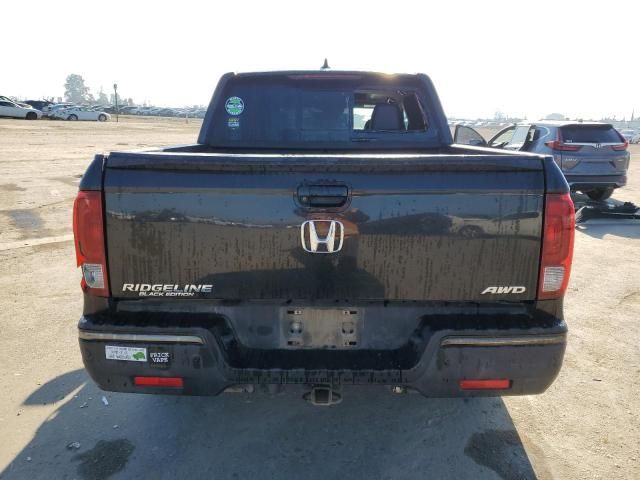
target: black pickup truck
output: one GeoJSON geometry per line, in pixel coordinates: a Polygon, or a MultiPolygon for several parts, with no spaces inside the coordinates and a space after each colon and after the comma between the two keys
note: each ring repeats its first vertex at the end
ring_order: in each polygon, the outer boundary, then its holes
{"type": "Polygon", "coordinates": [[[455,145],[433,85],[427,76],[343,71],[292,71],[224,75],[215,91],[196,144],[143,151],[114,152],[96,156],[83,177],[73,211],[77,259],[83,275],[84,309],[79,325],[80,348],[86,369],[103,390],[163,394],[214,395],[229,390],[300,383],[309,387],[308,396],[316,404],[333,404],[344,384],[381,384],[434,396],[510,395],[542,393],[560,372],[567,334],[562,307],[570,272],[574,233],[574,211],[567,184],[551,156],[455,145]]]}

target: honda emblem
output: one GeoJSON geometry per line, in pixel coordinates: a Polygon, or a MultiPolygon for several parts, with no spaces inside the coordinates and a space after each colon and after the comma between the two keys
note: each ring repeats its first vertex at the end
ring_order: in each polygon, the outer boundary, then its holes
{"type": "Polygon", "coordinates": [[[342,249],[344,238],[344,227],[341,222],[334,220],[310,220],[304,222],[301,226],[301,240],[303,249],[307,252],[312,253],[334,253],[338,252],[342,249]],[[319,229],[325,232],[322,237],[318,232],[319,229]]]}

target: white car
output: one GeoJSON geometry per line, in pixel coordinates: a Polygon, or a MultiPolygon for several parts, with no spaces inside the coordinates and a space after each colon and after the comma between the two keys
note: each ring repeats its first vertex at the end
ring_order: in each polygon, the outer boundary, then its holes
{"type": "Polygon", "coordinates": [[[30,107],[28,108],[19,105],[7,99],[2,99],[0,102],[0,117],[22,118],[30,120],[34,120],[42,118],[42,112],[36,109],[30,107]]]}
{"type": "Polygon", "coordinates": [[[55,118],[54,116],[55,112],[64,109],[74,106],[74,104],[70,103],[63,103],[61,104],[52,104],[48,106],[43,109],[43,115],[44,117],[55,118]]]}
{"type": "Polygon", "coordinates": [[[111,117],[109,114],[103,111],[92,110],[90,107],[75,106],[54,112],[54,118],[55,118],[73,121],[81,120],[92,121],[108,121],[111,117]]]}
{"type": "Polygon", "coordinates": [[[620,134],[630,143],[639,143],[640,141],[640,133],[632,129],[625,129],[620,131],[620,134]]]}

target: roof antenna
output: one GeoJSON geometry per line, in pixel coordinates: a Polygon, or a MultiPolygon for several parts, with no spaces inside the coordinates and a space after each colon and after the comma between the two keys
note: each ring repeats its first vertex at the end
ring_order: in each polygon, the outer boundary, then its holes
{"type": "Polygon", "coordinates": [[[324,59],[324,64],[322,65],[321,70],[331,69],[329,68],[331,67],[329,67],[327,58],[324,59]]]}

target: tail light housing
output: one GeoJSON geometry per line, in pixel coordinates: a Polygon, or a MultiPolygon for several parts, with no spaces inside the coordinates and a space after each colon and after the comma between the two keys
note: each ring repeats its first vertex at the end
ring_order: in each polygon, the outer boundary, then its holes
{"type": "Polygon", "coordinates": [[[545,203],[542,250],[541,265],[539,277],[538,299],[542,300],[560,298],[565,295],[570,275],[574,244],[575,226],[575,212],[573,203],[569,194],[563,194],[546,194],[545,203]]]}
{"type": "Polygon", "coordinates": [[[95,191],[80,191],[74,203],[73,214],[73,227],[75,243],[77,266],[81,267],[83,276],[81,286],[86,293],[98,296],[109,297],[109,289],[106,261],[102,193],[95,191]]]}
{"type": "Polygon", "coordinates": [[[581,145],[575,145],[564,143],[559,139],[554,140],[546,142],[544,144],[555,151],[569,151],[573,152],[581,150],[581,145]]]}
{"type": "Polygon", "coordinates": [[[612,150],[617,151],[623,151],[627,150],[628,146],[628,141],[625,140],[624,143],[617,145],[611,145],[612,150]]]}

